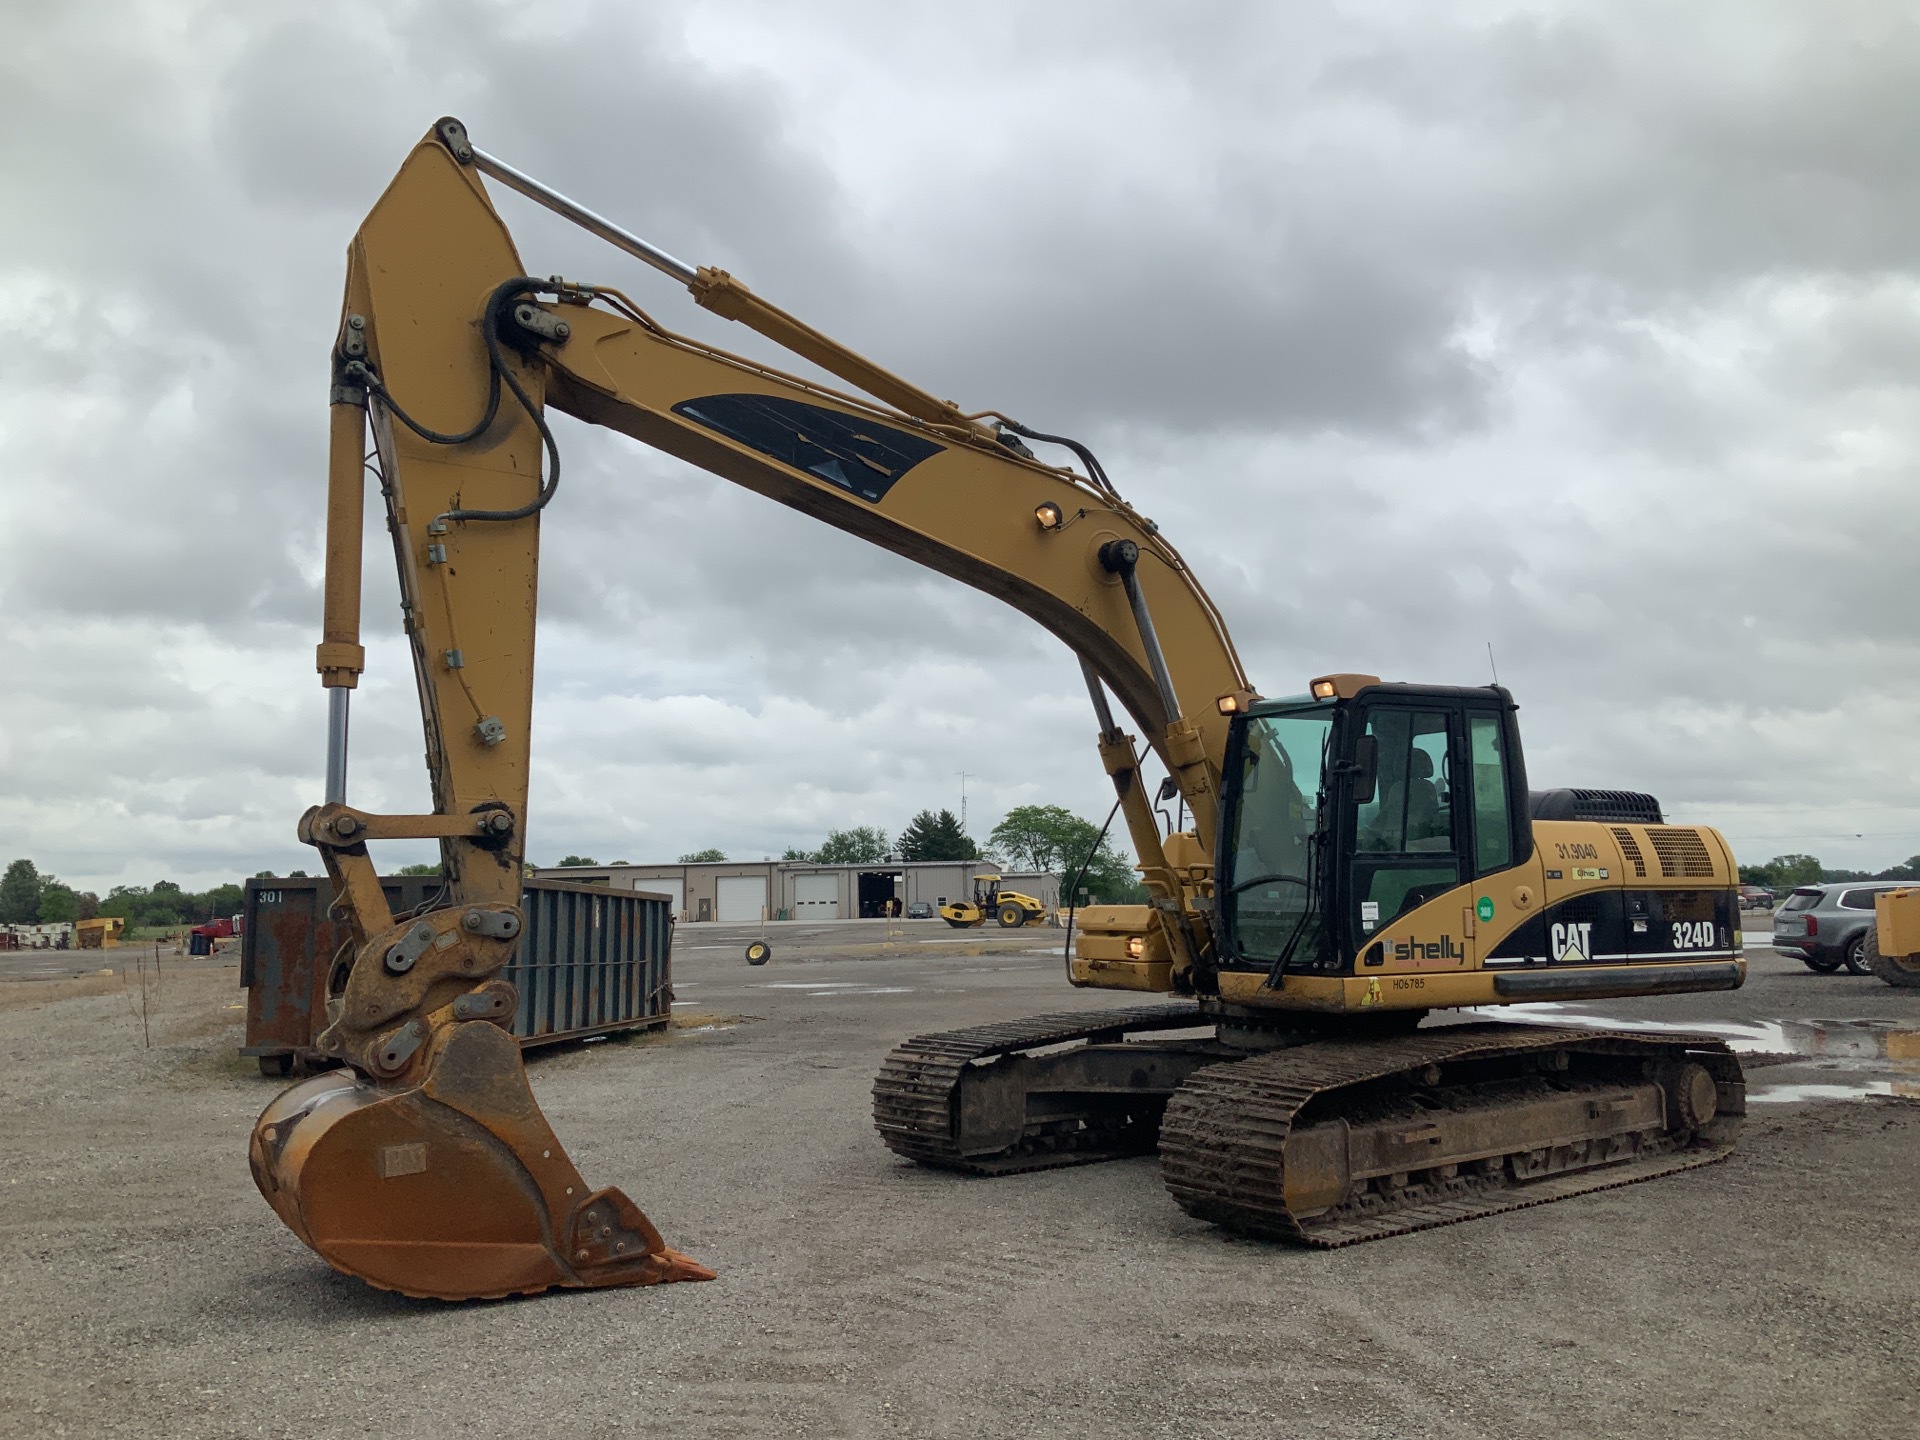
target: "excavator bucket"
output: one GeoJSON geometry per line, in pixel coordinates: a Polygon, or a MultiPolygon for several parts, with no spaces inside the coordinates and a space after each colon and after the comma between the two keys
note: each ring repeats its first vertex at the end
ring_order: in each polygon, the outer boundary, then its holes
{"type": "Polygon", "coordinates": [[[434,1052],[399,1084],[371,1083],[346,1068],[317,1076],[282,1093],[260,1116],[251,1135],[250,1162],[257,1185],[284,1222],[331,1265],[383,1289],[448,1300],[503,1297],[560,1287],[591,1288],[714,1279],[714,1272],[667,1246],[643,1213],[617,1188],[589,1191],[534,1100],[515,1040],[496,1024],[476,1021],[452,1025],[436,1035],[434,1052]]]}

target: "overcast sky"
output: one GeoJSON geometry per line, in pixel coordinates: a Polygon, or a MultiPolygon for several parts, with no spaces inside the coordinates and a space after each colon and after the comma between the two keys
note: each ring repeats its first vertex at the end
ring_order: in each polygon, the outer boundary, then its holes
{"type": "MultiPolygon", "coordinates": [[[[348,238],[410,146],[441,113],[460,115],[478,143],[691,261],[726,266],[762,293],[939,394],[1089,440],[1125,494],[1160,522],[1222,606],[1256,686],[1283,695],[1328,669],[1455,684],[1488,678],[1488,645],[1520,703],[1533,782],[1650,789],[1674,818],[1720,825],[1744,859],[1797,850],[1874,869],[1920,850],[1920,187],[1920,35],[1910,3],[1353,4],[906,3],[214,4],[7,0],[0,99],[0,850],[89,887],[317,867],[292,826],[320,793],[325,701],[314,674],[329,354],[348,238]]],[[[1061,803],[1097,819],[1110,801],[1078,672],[1061,644],[999,603],[618,437],[561,420],[568,483],[547,518],[530,854],[658,861],[706,845],[755,859],[858,822],[897,830],[920,807],[959,807],[961,770],[976,836],[1018,803],[1061,803]]],[[[384,538],[369,528],[366,677],[356,702],[351,799],[373,810],[425,808],[421,743],[384,538]]],[[[662,277],[498,192],[530,270],[620,285],[670,324],[741,345],[662,277]]]]}

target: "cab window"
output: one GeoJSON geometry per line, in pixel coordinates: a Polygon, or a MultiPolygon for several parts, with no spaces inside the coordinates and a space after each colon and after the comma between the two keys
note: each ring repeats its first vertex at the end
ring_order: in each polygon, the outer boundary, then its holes
{"type": "Polygon", "coordinates": [[[1247,722],[1239,752],[1240,778],[1231,817],[1227,906],[1237,944],[1244,955],[1271,960],[1285,954],[1317,958],[1323,947],[1326,916],[1314,893],[1319,880],[1314,856],[1332,715],[1330,707],[1303,712],[1256,717],[1247,722]]]}
{"type": "Polygon", "coordinates": [[[1365,730],[1376,742],[1376,782],[1373,797],[1354,809],[1355,852],[1350,890],[1355,913],[1349,919],[1361,939],[1389,924],[1394,918],[1461,883],[1453,814],[1449,715],[1445,712],[1377,708],[1369,714],[1365,730]]]}
{"type": "Polygon", "coordinates": [[[1509,867],[1514,861],[1509,788],[1501,726],[1497,716],[1474,713],[1468,717],[1476,874],[1481,875],[1509,867]]]}
{"type": "Polygon", "coordinates": [[[1359,807],[1357,818],[1358,848],[1364,851],[1395,853],[1445,852],[1453,850],[1446,717],[1443,712],[1375,711],[1368,719],[1367,732],[1375,737],[1377,746],[1377,781],[1373,800],[1359,807]]]}

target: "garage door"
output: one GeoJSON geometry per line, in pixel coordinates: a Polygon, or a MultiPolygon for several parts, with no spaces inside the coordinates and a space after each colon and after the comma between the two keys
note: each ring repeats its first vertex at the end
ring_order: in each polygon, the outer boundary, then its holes
{"type": "Polygon", "coordinates": [[[684,881],[679,878],[641,877],[632,881],[632,888],[638,891],[664,895],[669,899],[672,913],[677,916],[684,912],[684,881]]]}
{"type": "Polygon", "coordinates": [[[764,919],[767,900],[767,882],[765,876],[727,876],[716,880],[717,919],[723,922],[756,922],[764,919]]]}
{"type": "Polygon", "coordinates": [[[795,878],[795,918],[824,920],[839,919],[838,877],[833,875],[800,875],[795,878]]]}

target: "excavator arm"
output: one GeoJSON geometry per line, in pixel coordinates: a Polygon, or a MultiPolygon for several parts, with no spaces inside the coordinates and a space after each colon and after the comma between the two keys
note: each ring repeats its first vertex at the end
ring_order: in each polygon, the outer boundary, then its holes
{"type": "Polygon", "coordinates": [[[990,413],[968,415],[837,345],[720,271],[686,266],[475,148],[457,121],[444,120],[414,149],[353,240],[333,374],[324,631],[316,662],[330,701],[327,798],[300,820],[300,837],[319,848],[353,935],[353,952],[336,969],[321,1050],[347,1067],[293,1087],[262,1114],[251,1146],[256,1181],[291,1228],[337,1267],[391,1289],[450,1298],[705,1277],[710,1273],[671,1249],[620,1191],[589,1191],[535,1104],[506,1022],[515,998],[500,974],[520,933],[541,515],[563,478],[548,408],[608,427],[1003,599],[1059,636],[1079,658],[1098,719],[1100,748],[1154,903],[1147,912],[1182,988],[1205,987],[1210,937],[1204,910],[1229,718],[1254,698],[1218,612],[1173,546],[1115,492],[1090,452],[990,413]],[[375,815],[346,803],[348,698],[365,666],[359,619],[365,479],[374,474],[385,505],[424,721],[432,814],[375,815]],[[529,276],[480,179],[484,171],[681,280],[700,305],[757,331],[853,389],[789,374],[668,331],[613,288],[529,276]],[[447,877],[444,903],[422,915],[393,916],[378,882],[369,841],[435,838],[447,877]],[[1109,690],[1133,719],[1192,810],[1196,829],[1170,858],[1140,780],[1141,754],[1108,705],[1109,690]],[[1042,463],[1020,437],[1074,448],[1086,473],[1042,463]]]}

